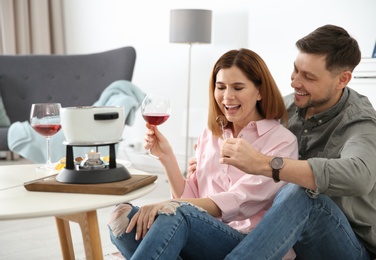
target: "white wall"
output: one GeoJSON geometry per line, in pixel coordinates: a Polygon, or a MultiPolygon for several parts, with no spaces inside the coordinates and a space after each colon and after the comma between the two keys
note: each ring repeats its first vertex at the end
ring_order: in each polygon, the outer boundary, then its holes
{"type": "MultiPolygon", "coordinates": [[[[71,54],[97,52],[128,45],[135,46],[137,53],[137,58],[133,82],[145,92],[159,92],[171,97],[173,109],[170,119],[160,128],[170,141],[177,155],[184,156],[185,146],[183,117],[186,103],[186,94],[188,67],[188,45],[169,43],[169,17],[171,9],[189,8],[208,9],[213,10],[212,44],[204,45],[194,45],[192,49],[191,94],[191,107],[207,110],[207,96],[208,80],[212,66],[221,54],[230,49],[245,47],[253,49],[263,57],[269,66],[284,95],[291,91],[289,78],[296,52],[294,44],[297,39],[307,34],[317,27],[327,23],[331,23],[343,26],[358,39],[364,56],[370,56],[376,39],[376,0],[333,0],[329,1],[319,0],[313,1],[303,0],[257,0],[245,1],[237,0],[230,1],[218,0],[161,1],[149,0],[65,0],[64,4],[65,15],[67,52],[71,54]]],[[[134,126],[125,129],[126,142],[142,142],[145,129],[142,117],[138,116],[134,126]]],[[[199,130],[204,125],[197,125],[199,130]]]]}
{"type": "Polygon", "coordinates": [[[325,24],[334,24],[344,27],[351,35],[357,39],[361,49],[363,57],[371,57],[374,46],[376,42],[376,0],[360,0],[356,1],[348,0],[317,0],[313,1],[303,0],[286,0],[282,1],[274,0],[268,0],[266,1],[254,1],[249,12],[249,47],[257,52],[264,58],[272,72],[283,94],[287,94],[291,92],[290,83],[290,78],[296,53],[295,42],[316,28],[325,24]]]}

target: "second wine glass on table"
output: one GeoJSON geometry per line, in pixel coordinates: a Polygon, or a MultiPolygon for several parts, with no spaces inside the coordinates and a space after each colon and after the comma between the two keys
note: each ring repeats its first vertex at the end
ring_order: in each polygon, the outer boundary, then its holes
{"type": "MultiPolygon", "coordinates": [[[[169,98],[166,97],[161,95],[155,94],[147,94],[142,103],[141,108],[142,115],[145,121],[152,125],[156,126],[161,124],[165,122],[169,117],[171,112],[171,106],[169,98]]],[[[151,153],[149,148],[147,151],[148,155],[154,158],[159,159],[159,157],[152,154],[151,153]]]]}
{"type": "Polygon", "coordinates": [[[47,160],[46,164],[37,169],[42,170],[51,171],[55,169],[51,161],[50,140],[51,136],[55,135],[61,128],[60,119],[60,113],[61,103],[38,103],[36,104],[32,104],[30,118],[30,124],[35,131],[46,138],[47,160]]]}

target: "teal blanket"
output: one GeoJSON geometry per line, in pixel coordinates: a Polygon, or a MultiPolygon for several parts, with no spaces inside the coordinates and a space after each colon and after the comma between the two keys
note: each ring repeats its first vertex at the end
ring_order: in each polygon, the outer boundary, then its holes
{"type": "MultiPolygon", "coordinates": [[[[112,83],[103,91],[100,97],[92,106],[124,106],[125,124],[130,126],[134,124],[135,116],[136,112],[140,106],[145,95],[139,88],[130,82],[125,80],[120,80],[112,83]]],[[[26,120],[25,122],[16,122],[11,125],[8,132],[8,145],[10,150],[36,163],[45,163],[47,159],[46,152],[46,142],[45,138],[34,131],[26,120]]],[[[56,162],[66,156],[66,147],[62,142],[66,139],[62,129],[58,133],[51,137],[51,161],[56,162]]],[[[92,148],[88,147],[74,147],[74,156],[83,156],[92,148]]],[[[99,152],[104,156],[109,155],[108,147],[104,146],[99,148],[99,152]]]]}

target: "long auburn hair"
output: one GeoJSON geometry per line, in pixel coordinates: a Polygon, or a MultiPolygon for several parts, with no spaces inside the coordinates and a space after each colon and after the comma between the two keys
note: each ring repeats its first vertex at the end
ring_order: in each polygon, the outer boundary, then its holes
{"type": "MultiPolygon", "coordinates": [[[[215,64],[213,68],[209,84],[209,102],[208,123],[208,127],[212,132],[214,136],[221,138],[222,133],[220,128],[216,122],[218,116],[223,114],[215,99],[214,94],[216,83],[216,76],[221,69],[226,69],[235,66],[241,70],[248,79],[252,81],[259,90],[262,99],[256,103],[256,107],[259,113],[263,118],[281,120],[287,124],[287,113],[283,99],[283,98],[264,60],[256,53],[248,49],[243,48],[238,50],[231,50],[222,55],[215,64]]],[[[227,128],[233,129],[233,125],[232,122],[228,122],[227,128]]]]}

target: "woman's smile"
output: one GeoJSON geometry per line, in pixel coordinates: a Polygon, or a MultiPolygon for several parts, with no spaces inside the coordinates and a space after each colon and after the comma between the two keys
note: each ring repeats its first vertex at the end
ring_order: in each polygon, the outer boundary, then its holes
{"type": "Polygon", "coordinates": [[[228,112],[226,113],[233,114],[235,113],[240,109],[241,105],[224,105],[225,109],[228,112]]]}

